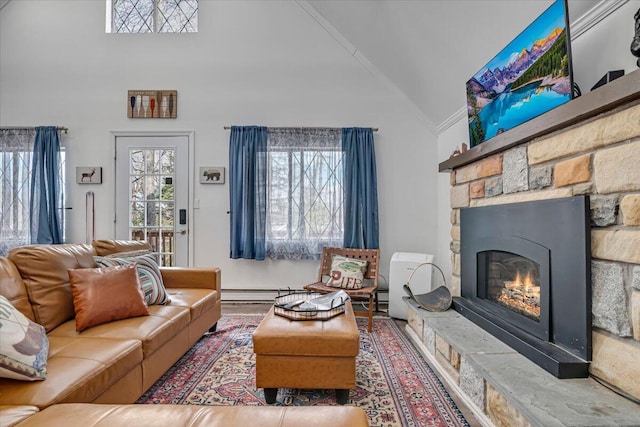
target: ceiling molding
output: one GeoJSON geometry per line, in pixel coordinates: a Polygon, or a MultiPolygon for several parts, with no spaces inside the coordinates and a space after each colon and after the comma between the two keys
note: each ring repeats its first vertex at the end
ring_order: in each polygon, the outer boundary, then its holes
{"type": "Polygon", "coordinates": [[[585,33],[619,8],[628,2],[628,0],[601,0],[597,5],[575,20],[572,24],[570,29],[572,42],[580,36],[585,33]]]}
{"type": "Polygon", "coordinates": [[[442,122],[442,123],[437,126],[437,130],[439,134],[443,132],[452,126],[459,121],[467,117],[467,110],[466,105],[455,112],[449,117],[442,122]]]}
{"type": "MultiPolygon", "coordinates": [[[[583,15],[575,20],[571,25],[571,40],[573,41],[599,23],[622,6],[628,2],[628,0],[601,0],[598,4],[588,11],[583,15]]],[[[466,106],[456,111],[449,117],[437,126],[438,135],[445,131],[460,120],[466,118],[466,106]]]]}
{"type": "Polygon", "coordinates": [[[417,119],[424,123],[429,130],[435,135],[437,135],[437,128],[427,115],[397,86],[377,67],[351,43],[326,19],[311,5],[305,0],[296,0],[296,3],[315,21],[335,40],[356,60],[370,73],[375,77],[380,80],[389,88],[405,100],[417,119]]]}

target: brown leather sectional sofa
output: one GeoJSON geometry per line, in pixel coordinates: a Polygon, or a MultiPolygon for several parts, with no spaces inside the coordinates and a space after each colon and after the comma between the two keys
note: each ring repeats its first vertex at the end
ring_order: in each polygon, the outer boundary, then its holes
{"type": "Polygon", "coordinates": [[[250,425],[253,420],[265,418],[264,426],[311,425],[336,425],[336,415],[353,426],[369,424],[360,408],[301,408],[209,407],[166,405],[126,405],[134,402],[208,330],[216,324],[221,314],[220,288],[222,275],[218,268],[161,268],[162,278],[171,301],[168,305],[149,305],[150,315],[114,321],[76,333],[72,293],[67,269],[96,267],[93,256],[150,248],[146,242],[99,240],[92,244],[34,245],[14,249],[6,257],[0,257],[0,293],[28,318],[45,327],[49,343],[46,380],[29,382],[0,378],[0,426],[36,426],[147,425],[202,425],[215,426],[250,425]],[[146,424],[139,421],[148,418],[154,421],[146,424]],[[328,409],[334,416],[324,416],[328,409]]]}
{"type": "Polygon", "coordinates": [[[15,427],[133,427],[232,427],[236,426],[241,427],[364,427],[369,425],[365,412],[360,408],[352,406],[314,406],[310,407],[264,406],[211,406],[189,405],[108,405],[86,404],[61,404],[52,406],[34,414],[15,425],[15,427]]]}

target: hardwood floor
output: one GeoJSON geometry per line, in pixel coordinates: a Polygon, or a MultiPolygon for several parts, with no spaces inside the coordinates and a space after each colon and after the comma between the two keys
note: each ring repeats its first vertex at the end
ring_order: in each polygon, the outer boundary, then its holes
{"type": "MultiPolygon", "coordinates": [[[[235,302],[222,302],[222,314],[257,314],[264,315],[271,308],[272,304],[266,303],[257,303],[245,302],[241,303],[235,302]]],[[[471,427],[479,427],[483,426],[473,414],[468,406],[461,400],[459,395],[444,382],[443,383],[445,387],[456,404],[468,422],[471,427]]],[[[374,313],[374,315],[378,315],[387,316],[387,307],[386,303],[381,303],[379,312],[374,313]]],[[[406,321],[398,319],[394,320],[403,331],[406,325],[406,321]]]]}

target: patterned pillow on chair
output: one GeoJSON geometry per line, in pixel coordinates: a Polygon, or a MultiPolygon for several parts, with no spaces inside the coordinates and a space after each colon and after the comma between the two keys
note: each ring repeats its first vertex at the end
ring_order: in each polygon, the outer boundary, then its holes
{"type": "Polygon", "coordinates": [[[330,275],[327,286],[351,290],[360,289],[363,287],[364,272],[367,270],[368,262],[363,260],[348,258],[343,256],[335,255],[332,260],[330,275]]]}
{"type": "Polygon", "coordinates": [[[2,335],[0,342],[0,377],[27,381],[42,380],[46,379],[49,344],[44,327],[30,320],[12,305],[8,299],[0,294],[0,328],[2,335]]]}
{"type": "Polygon", "coordinates": [[[144,294],[146,305],[163,305],[170,302],[168,295],[164,286],[160,270],[154,256],[149,254],[135,257],[109,257],[93,256],[98,267],[111,267],[119,265],[128,265],[137,262],[137,270],[141,288],[144,294]]]}

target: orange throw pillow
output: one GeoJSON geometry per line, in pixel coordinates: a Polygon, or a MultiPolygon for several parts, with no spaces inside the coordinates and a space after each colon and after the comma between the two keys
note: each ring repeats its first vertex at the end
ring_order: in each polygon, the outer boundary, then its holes
{"type": "Polygon", "coordinates": [[[80,332],[87,328],[112,321],[134,317],[149,315],[149,311],[144,299],[140,286],[135,263],[130,265],[102,268],[94,268],[72,269],[68,270],[73,297],[76,325],[76,331],[80,332]]]}

